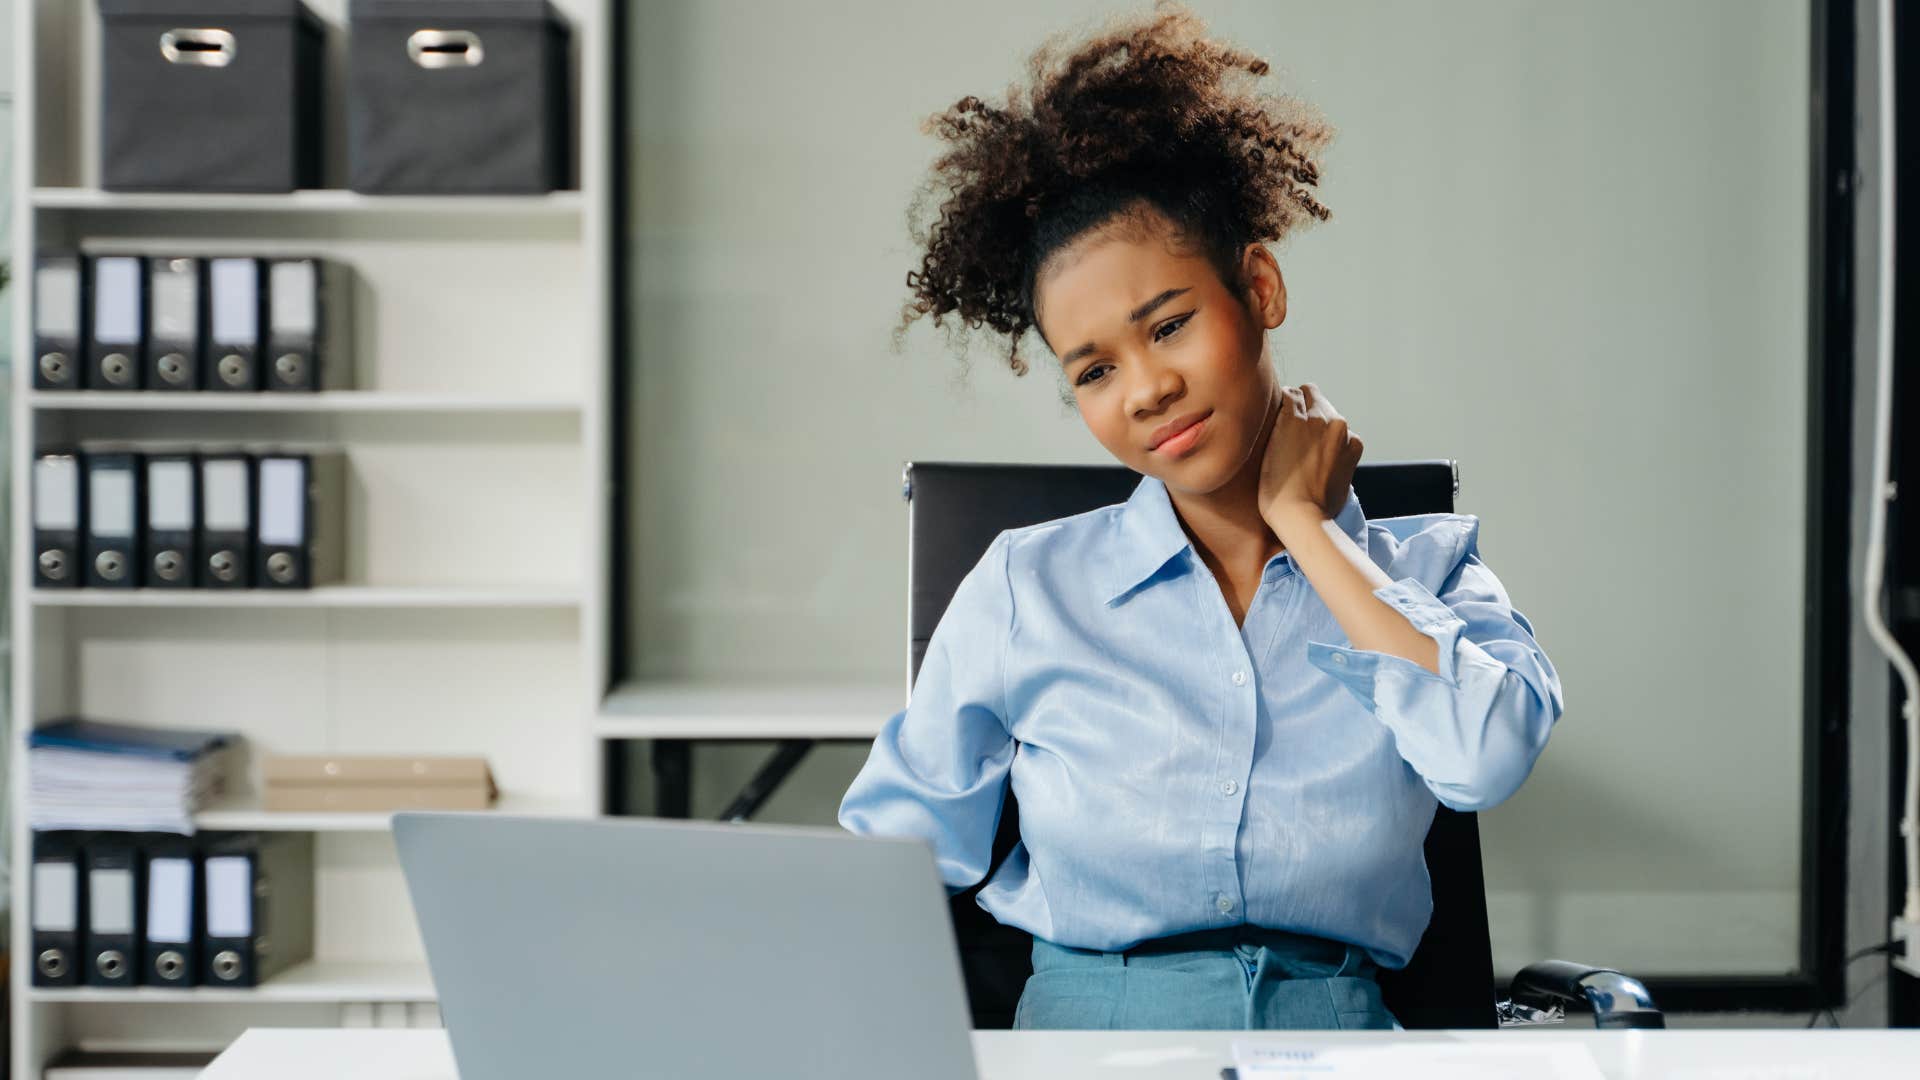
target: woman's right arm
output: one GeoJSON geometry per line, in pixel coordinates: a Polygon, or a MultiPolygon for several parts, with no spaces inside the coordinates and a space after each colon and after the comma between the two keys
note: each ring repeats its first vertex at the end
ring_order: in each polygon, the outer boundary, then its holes
{"type": "Polygon", "coordinates": [[[890,716],[876,737],[867,760],[843,798],[837,818],[844,828],[860,834],[921,838],[932,846],[940,872],[951,894],[977,884],[987,871],[1015,746],[1008,727],[1004,661],[1014,613],[1007,564],[1008,534],[1001,532],[957,587],[929,642],[906,708],[890,716]]]}

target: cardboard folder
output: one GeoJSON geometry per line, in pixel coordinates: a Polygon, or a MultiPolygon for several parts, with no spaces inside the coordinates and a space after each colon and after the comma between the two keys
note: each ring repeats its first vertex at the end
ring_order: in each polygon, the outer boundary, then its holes
{"type": "Polygon", "coordinates": [[[492,806],[498,791],[485,760],[479,757],[294,755],[273,755],[262,760],[264,807],[270,811],[312,811],[477,810],[492,806]]]}

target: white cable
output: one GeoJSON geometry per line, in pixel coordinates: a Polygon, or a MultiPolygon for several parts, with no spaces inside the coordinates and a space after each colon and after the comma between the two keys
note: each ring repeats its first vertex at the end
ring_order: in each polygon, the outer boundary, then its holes
{"type": "Polygon", "coordinates": [[[1865,622],[1870,635],[1899,673],[1905,691],[1901,714],[1907,725],[1904,814],[1899,825],[1905,848],[1906,891],[1903,918],[1910,925],[1920,924],[1920,679],[1914,664],[1887,627],[1880,606],[1884,583],[1886,504],[1895,495],[1890,480],[1891,404],[1893,373],[1894,213],[1893,30],[1891,0],[1879,0],[1878,69],[1879,126],[1879,237],[1876,327],[1877,372],[1874,429],[1874,465],[1863,594],[1865,622]]]}

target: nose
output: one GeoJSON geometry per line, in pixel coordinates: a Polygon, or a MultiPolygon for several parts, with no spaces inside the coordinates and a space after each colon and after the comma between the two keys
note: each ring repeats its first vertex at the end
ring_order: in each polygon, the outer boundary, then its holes
{"type": "Polygon", "coordinates": [[[1170,404],[1184,395],[1184,381],[1172,367],[1146,360],[1131,365],[1137,373],[1128,388],[1128,407],[1130,415],[1142,419],[1161,413],[1170,404]]]}

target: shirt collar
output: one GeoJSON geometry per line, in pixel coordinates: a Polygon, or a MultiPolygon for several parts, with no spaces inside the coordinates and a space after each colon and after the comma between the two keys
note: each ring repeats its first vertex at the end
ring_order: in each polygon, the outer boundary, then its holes
{"type": "MultiPolygon", "coordinates": [[[[1112,604],[1159,571],[1170,560],[1184,551],[1191,551],[1191,543],[1181,525],[1163,481],[1144,475],[1117,515],[1113,549],[1107,563],[1106,602],[1112,604]]],[[[1349,485],[1347,501],[1334,519],[1363,552],[1367,550],[1367,522],[1356,492],[1349,485]]],[[[1283,551],[1275,560],[1291,558],[1283,551]]]]}

